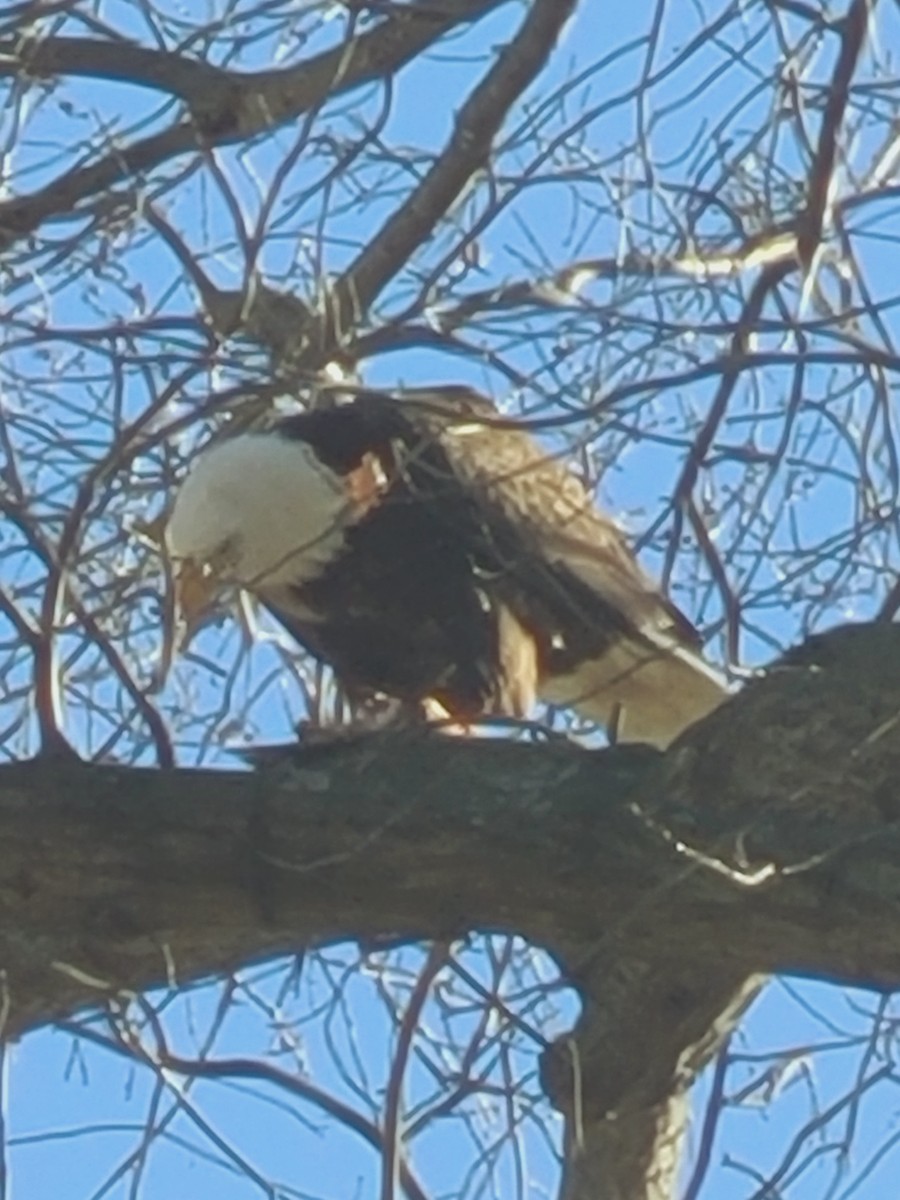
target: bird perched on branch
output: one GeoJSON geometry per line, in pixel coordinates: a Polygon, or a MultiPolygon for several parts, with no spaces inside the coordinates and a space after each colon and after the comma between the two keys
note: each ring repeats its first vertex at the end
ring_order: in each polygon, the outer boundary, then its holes
{"type": "Polygon", "coordinates": [[[586,489],[522,426],[502,418],[491,403],[470,389],[442,387],[391,395],[359,389],[332,404],[284,418],[267,429],[221,438],[198,456],[177,493],[165,534],[182,611],[194,617],[221,584],[237,585],[255,594],[307,651],[333,668],[339,680],[357,695],[382,693],[411,706],[433,705],[463,724],[488,715],[528,717],[537,700],[568,707],[613,731],[616,739],[664,745],[726,698],[724,682],[704,660],[695,628],[642,571],[615,524],[598,511],[586,489]]]}

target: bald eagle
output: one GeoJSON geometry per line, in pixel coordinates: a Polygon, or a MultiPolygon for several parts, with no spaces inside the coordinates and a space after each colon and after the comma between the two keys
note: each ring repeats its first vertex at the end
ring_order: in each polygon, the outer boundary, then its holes
{"type": "Polygon", "coordinates": [[[177,493],[165,533],[180,603],[188,614],[196,613],[219,584],[233,584],[254,593],[307,651],[333,668],[339,680],[357,695],[381,693],[413,706],[433,702],[456,721],[470,722],[486,715],[529,716],[538,700],[570,708],[624,740],[666,745],[684,729],[721,703],[726,694],[722,679],[704,662],[694,627],[643,573],[616,526],[597,510],[584,486],[521,426],[502,419],[492,403],[469,389],[443,387],[391,394],[361,390],[336,402],[284,418],[268,428],[219,439],[198,456],[177,493]]]}

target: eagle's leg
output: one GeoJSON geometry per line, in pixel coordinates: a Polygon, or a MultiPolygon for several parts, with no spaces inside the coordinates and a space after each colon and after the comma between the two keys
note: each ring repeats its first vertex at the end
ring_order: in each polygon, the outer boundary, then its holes
{"type": "Polygon", "coordinates": [[[419,701],[376,694],[361,698],[353,702],[351,725],[363,729],[372,731],[409,729],[426,724],[431,719],[428,710],[429,701],[419,701]]]}
{"type": "Polygon", "coordinates": [[[330,743],[356,738],[373,733],[434,728],[443,733],[457,734],[469,732],[469,727],[455,720],[439,702],[431,698],[419,700],[402,699],[381,694],[348,695],[351,718],[339,724],[323,725],[305,721],[299,722],[296,727],[298,738],[305,745],[330,743]]]}

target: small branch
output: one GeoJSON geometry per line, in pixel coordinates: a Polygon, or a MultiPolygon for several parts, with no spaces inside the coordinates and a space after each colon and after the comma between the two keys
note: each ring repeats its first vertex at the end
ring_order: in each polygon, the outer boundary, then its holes
{"type": "Polygon", "coordinates": [[[807,205],[801,221],[798,242],[798,257],[804,271],[808,271],[821,242],[823,229],[833,197],[832,183],[840,137],[849,100],[851,84],[865,41],[873,0],[852,0],[845,17],[836,28],[840,28],[841,46],[831,83],[826,90],[826,99],[815,156],[809,176],[807,205]]]}
{"type": "Polygon", "coordinates": [[[394,1200],[398,1193],[398,1184],[401,1180],[405,1157],[403,1153],[404,1131],[401,1124],[403,1109],[403,1085],[414,1037],[418,1028],[424,1007],[436,978],[448,961],[449,943],[436,941],[431,947],[409,999],[399,1030],[398,1041],[385,1098],[381,1200],[394,1200]]]}

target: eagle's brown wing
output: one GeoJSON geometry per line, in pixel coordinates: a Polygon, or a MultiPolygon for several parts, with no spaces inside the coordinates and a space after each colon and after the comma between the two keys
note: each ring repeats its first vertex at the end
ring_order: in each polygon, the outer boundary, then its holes
{"type": "MultiPolygon", "coordinates": [[[[546,701],[572,707],[585,717],[616,728],[619,737],[665,745],[687,726],[721,703],[726,694],[723,681],[700,656],[697,630],[641,569],[620,530],[595,505],[591,496],[570,471],[523,428],[502,420],[490,402],[466,389],[429,389],[405,394],[397,403],[419,438],[408,453],[407,469],[420,490],[439,497],[443,488],[449,498],[460,486],[470,505],[466,513],[479,570],[539,645],[540,693],[546,701]]],[[[449,520],[462,520],[459,502],[447,506],[449,520]]]]}

